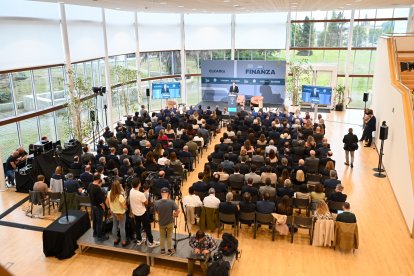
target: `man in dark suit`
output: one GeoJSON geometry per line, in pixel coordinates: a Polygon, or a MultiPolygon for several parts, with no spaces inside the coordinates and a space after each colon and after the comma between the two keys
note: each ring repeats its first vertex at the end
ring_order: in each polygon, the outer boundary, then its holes
{"type": "Polygon", "coordinates": [[[209,182],[209,188],[214,188],[214,189],[216,193],[220,193],[227,192],[227,188],[226,184],[223,183],[219,181],[220,177],[220,175],[216,174],[214,175],[213,176],[213,180],[209,182]]]}
{"type": "Polygon", "coordinates": [[[230,86],[229,92],[235,93],[239,93],[239,89],[237,85],[236,86],[235,82],[233,82],[231,88],[230,86]]]}
{"type": "Polygon", "coordinates": [[[241,190],[241,194],[244,194],[246,192],[250,193],[251,197],[258,196],[259,190],[258,192],[258,188],[254,187],[253,184],[253,179],[251,178],[249,178],[246,185],[243,186],[241,190]]]}
{"type": "Polygon", "coordinates": [[[315,156],[316,154],[314,150],[311,150],[310,153],[310,157],[307,157],[305,160],[305,167],[307,168],[307,172],[312,173],[318,173],[319,163],[319,158],[316,158],[315,156]]]}
{"type": "Polygon", "coordinates": [[[208,192],[209,187],[208,186],[203,180],[204,174],[203,172],[199,172],[198,175],[198,181],[194,183],[193,182],[192,188],[193,186],[194,191],[199,192],[208,192]]]}
{"type": "Polygon", "coordinates": [[[89,184],[93,182],[93,174],[91,172],[91,167],[90,165],[86,165],[85,168],[85,172],[81,173],[79,178],[82,183],[83,186],[86,190],[89,186],[89,184]]]}
{"type": "Polygon", "coordinates": [[[240,172],[242,175],[247,174],[250,172],[250,167],[246,162],[247,160],[246,156],[243,156],[241,160],[240,164],[238,164],[240,168],[240,172]]]}
{"type": "Polygon", "coordinates": [[[269,200],[270,196],[268,192],[264,192],[262,201],[257,201],[256,206],[256,210],[261,213],[268,214],[270,214],[274,212],[275,208],[275,202],[269,200]]]}
{"type": "Polygon", "coordinates": [[[325,188],[329,188],[333,189],[337,187],[338,184],[341,184],[341,181],[337,179],[337,174],[335,170],[331,170],[330,173],[330,178],[325,180],[324,183],[323,182],[325,188]]]}
{"type": "Polygon", "coordinates": [[[165,177],[165,173],[162,169],[160,172],[159,170],[159,178],[155,180],[154,181],[152,185],[156,188],[160,189],[161,190],[163,188],[170,188],[170,184],[169,181],[164,178],[165,177]]]}
{"type": "Polygon", "coordinates": [[[347,197],[347,195],[342,193],[342,192],[344,188],[341,184],[338,184],[336,187],[335,192],[331,194],[328,198],[328,200],[338,202],[345,202],[347,197]]]}
{"type": "Polygon", "coordinates": [[[240,173],[240,168],[239,164],[238,164],[234,166],[234,173],[229,176],[229,182],[243,182],[244,180],[244,175],[240,173]]]}
{"type": "Polygon", "coordinates": [[[376,132],[376,118],[373,114],[373,112],[371,109],[369,114],[370,118],[365,127],[364,132],[365,134],[366,132],[367,145],[366,143],[365,147],[370,147],[372,143],[372,138],[373,140],[372,134],[375,130],[376,132]]]}
{"type": "Polygon", "coordinates": [[[351,213],[350,208],[350,204],[347,202],[345,202],[343,206],[343,213],[337,215],[339,216],[336,217],[336,221],[340,222],[349,223],[355,223],[357,222],[355,214],[351,213]]]}

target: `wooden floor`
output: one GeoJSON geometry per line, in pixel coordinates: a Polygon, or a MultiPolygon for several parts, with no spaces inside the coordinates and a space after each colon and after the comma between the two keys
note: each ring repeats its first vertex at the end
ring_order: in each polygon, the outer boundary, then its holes
{"type": "MultiPolygon", "coordinates": [[[[259,230],[257,240],[253,240],[253,231],[246,226],[240,231],[239,244],[242,254],[241,260],[234,265],[231,275],[382,275],[414,275],[414,239],[411,238],[387,178],[379,179],[373,176],[372,168],[377,167],[378,155],[374,149],[361,147],[356,153],[355,167],[352,169],[343,165],[344,155],[342,148],[342,137],[351,126],[356,134],[361,135],[362,110],[349,110],[322,115],[326,118],[327,136],[333,149],[339,176],[344,184],[348,200],[358,220],[360,247],[354,254],[335,251],[331,249],[309,246],[306,233],[299,230],[299,235],[295,235],[294,243],[290,244],[288,237],[276,236],[276,240],[271,243],[271,233],[265,228],[259,230]]],[[[109,253],[103,250],[91,249],[81,255],[77,254],[69,260],[61,261],[55,258],[45,258],[42,249],[42,232],[32,231],[0,226],[0,263],[7,268],[15,275],[26,275],[34,271],[39,275],[131,275],[132,270],[140,263],[145,262],[145,258],[118,253],[109,253]]],[[[21,207],[2,219],[5,220],[44,227],[50,223],[57,213],[42,219],[36,218],[27,218],[21,207]]],[[[186,264],[173,264],[167,261],[157,261],[156,266],[151,268],[151,275],[185,275],[186,264]]],[[[0,207],[1,213],[25,196],[10,191],[0,193],[0,207]]],[[[196,181],[197,173],[202,167],[208,155],[204,153],[203,158],[183,188],[185,194],[189,185],[196,181]]],[[[184,223],[182,215],[179,220],[179,231],[184,233],[184,223]]],[[[219,141],[217,136],[213,143],[219,141]]],[[[232,228],[225,228],[230,232],[232,228]]],[[[213,148],[210,144],[209,151],[213,148]]]]}

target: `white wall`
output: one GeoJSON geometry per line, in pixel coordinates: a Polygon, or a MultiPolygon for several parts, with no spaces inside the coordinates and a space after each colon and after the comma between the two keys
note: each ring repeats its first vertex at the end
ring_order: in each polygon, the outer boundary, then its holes
{"type": "Polygon", "coordinates": [[[393,190],[403,214],[407,226],[411,234],[412,230],[414,217],[414,199],[408,155],[402,96],[398,90],[392,86],[391,81],[387,45],[386,39],[380,38],[378,43],[377,52],[377,56],[373,84],[373,89],[372,108],[377,119],[376,144],[378,148],[381,142],[379,139],[379,127],[384,120],[389,127],[388,140],[385,141],[383,162],[393,190]]]}

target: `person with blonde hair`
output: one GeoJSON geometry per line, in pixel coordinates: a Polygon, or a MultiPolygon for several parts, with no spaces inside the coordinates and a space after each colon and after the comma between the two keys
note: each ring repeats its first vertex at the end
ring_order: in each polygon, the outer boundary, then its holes
{"type": "Polygon", "coordinates": [[[295,185],[301,185],[306,183],[305,175],[303,170],[299,169],[296,173],[295,178],[293,181],[295,185]]]}
{"type": "Polygon", "coordinates": [[[331,220],[333,219],[332,215],[329,210],[328,205],[323,201],[319,201],[317,204],[316,209],[314,213],[314,217],[318,219],[324,219],[331,220]]]}
{"type": "Polygon", "coordinates": [[[117,179],[112,184],[111,189],[108,193],[107,199],[106,200],[106,204],[110,209],[112,213],[113,219],[113,223],[112,234],[114,238],[114,245],[117,245],[119,242],[117,235],[118,226],[119,227],[122,241],[122,246],[126,246],[129,242],[127,241],[125,229],[125,223],[126,219],[125,214],[127,208],[126,201],[125,196],[124,198],[123,192],[124,192],[120,183],[117,179]]]}

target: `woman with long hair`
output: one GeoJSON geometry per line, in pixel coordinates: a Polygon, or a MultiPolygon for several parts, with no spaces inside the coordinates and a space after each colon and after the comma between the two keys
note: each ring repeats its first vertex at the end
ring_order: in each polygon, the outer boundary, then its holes
{"type": "Polygon", "coordinates": [[[321,170],[321,174],[325,176],[330,176],[330,172],[331,170],[335,170],[335,166],[333,160],[332,162],[331,160],[327,162],[324,169],[321,170]]]}
{"type": "Polygon", "coordinates": [[[277,205],[277,213],[283,215],[289,216],[293,215],[293,210],[291,200],[288,195],[284,195],[282,198],[281,202],[277,205]]]}
{"type": "Polygon", "coordinates": [[[319,201],[317,204],[316,209],[314,213],[314,216],[318,219],[325,219],[332,220],[333,218],[331,212],[330,212],[327,204],[323,201],[319,201]]]}
{"type": "Polygon", "coordinates": [[[154,157],[157,159],[163,156],[164,150],[161,144],[159,143],[158,143],[155,148],[153,154],[154,152],[154,157]]]}
{"type": "Polygon", "coordinates": [[[174,130],[172,128],[171,124],[167,124],[167,127],[165,131],[166,134],[175,134],[174,130]]]}
{"type": "Polygon", "coordinates": [[[278,159],[276,153],[274,149],[271,149],[269,152],[268,157],[270,161],[271,164],[277,163],[278,161],[278,159]]]}
{"type": "Polygon", "coordinates": [[[241,149],[242,151],[243,149],[246,150],[247,153],[253,153],[254,151],[254,149],[252,145],[251,144],[250,140],[247,139],[241,149]]]}
{"type": "Polygon", "coordinates": [[[172,151],[169,156],[170,164],[172,166],[178,165],[182,165],[181,161],[178,159],[176,153],[173,151],[172,151]]]}
{"type": "Polygon", "coordinates": [[[262,145],[267,145],[267,141],[265,135],[262,133],[257,141],[258,142],[255,144],[260,145],[264,146],[262,145]]]}
{"type": "Polygon", "coordinates": [[[293,181],[295,185],[301,185],[306,183],[305,175],[303,171],[304,170],[297,170],[296,174],[295,175],[295,179],[293,181]]]}
{"type": "Polygon", "coordinates": [[[117,245],[119,242],[117,235],[118,229],[118,226],[121,234],[122,246],[126,246],[128,243],[127,238],[126,240],[125,223],[126,219],[125,214],[127,207],[125,198],[122,193],[124,192],[120,183],[117,179],[112,184],[106,200],[107,205],[111,210],[113,218],[113,223],[112,234],[114,238],[114,245],[117,245]]]}

